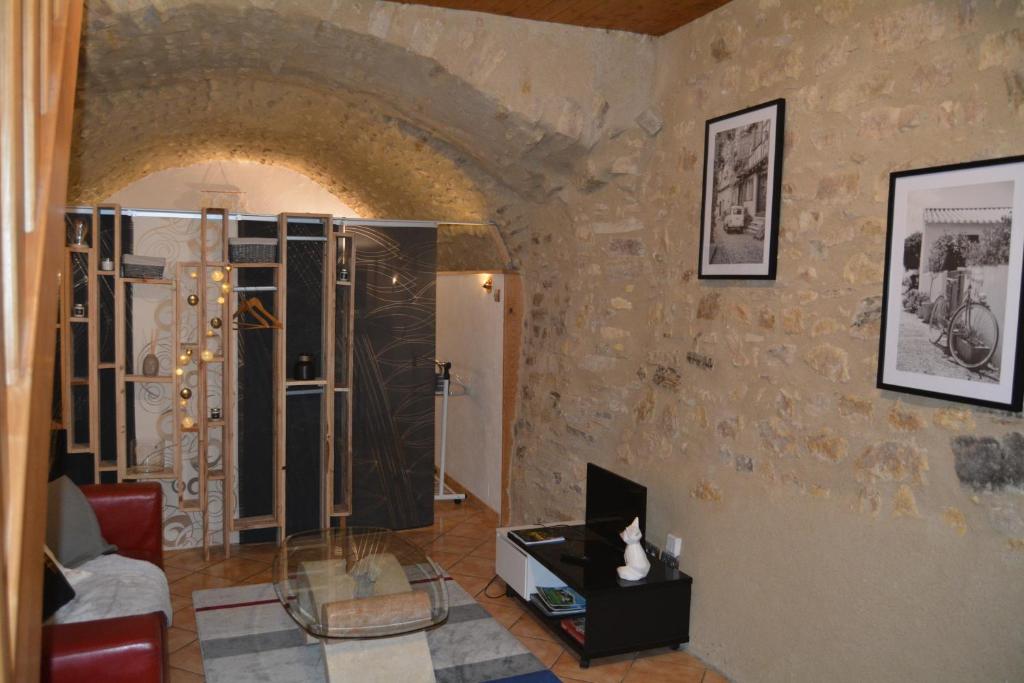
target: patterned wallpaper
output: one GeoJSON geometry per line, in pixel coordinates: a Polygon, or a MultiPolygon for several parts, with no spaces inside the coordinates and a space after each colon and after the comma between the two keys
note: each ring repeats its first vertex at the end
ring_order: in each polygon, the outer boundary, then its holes
{"type": "MultiPolygon", "coordinates": [[[[174,299],[162,287],[134,287],[131,326],[131,361],[136,372],[141,372],[142,361],[152,348],[160,362],[160,374],[168,374],[181,350],[173,348],[174,299]]],[[[137,458],[142,463],[171,466],[174,458],[174,401],[181,401],[171,384],[136,384],[134,395],[134,429],[137,458]]],[[[181,441],[182,463],[182,481],[161,481],[164,491],[164,547],[170,549],[202,546],[202,519],[198,512],[183,509],[181,498],[196,508],[199,494],[199,467],[198,434],[183,432],[181,441]]],[[[134,254],[167,258],[166,277],[176,277],[177,264],[200,261],[200,221],[196,219],[134,217],[134,254]]],[[[209,289],[207,314],[200,320],[199,311],[185,303],[181,308],[180,339],[188,343],[206,343],[219,350],[219,338],[205,338],[205,319],[215,314],[216,284],[209,289]]],[[[220,543],[224,519],[222,482],[214,481],[209,484],[208,507],[208,533],[212,544],[220,543]]],[[[221,406],[223,371],[219,364],[210,364],[207,370],[208,406],[221,406]]],[[[210,469],[221,468],[223,429],[209,429],[208,461],[210,469]]],[[[194,418],[198,385],[198,363],[192,362],[187,366],[182,385],[191,388],[194,397],[184,409],[194,418]]],[[[198,292],[198,279],[186,276],[177,283],[176,293],[183,301],[190,294],[198,292]]]]}

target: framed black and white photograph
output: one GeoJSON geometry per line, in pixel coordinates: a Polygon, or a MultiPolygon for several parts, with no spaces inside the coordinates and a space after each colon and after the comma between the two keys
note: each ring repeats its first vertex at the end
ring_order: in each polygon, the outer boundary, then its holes
{"type": "Polygon", "coordinates": [[[877,385],[882,388],[1019,412],[1022,407],[1021,368],[1018,363],[1022,337],[1020,325],[1022,265],[1024,254],[1024,228],[1020,218],[1024,200],[1024,156],[1020,156],[893,173],[890,177],[885,281],[877,385]]]}
{"type": "Polygon", "coordinates": [[[785,100],[778,99],[706,121],[705,137],[699,278],[758,279],[775,279],[777,258],[784,129],[785,100]]]}

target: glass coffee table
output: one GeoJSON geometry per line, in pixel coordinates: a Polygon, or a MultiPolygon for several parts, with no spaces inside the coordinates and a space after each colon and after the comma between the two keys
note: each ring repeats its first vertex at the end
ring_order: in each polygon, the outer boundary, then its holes
{"type": "Polygon", "coordinates": [[[274,586],[279,600],[291,617],[311,636],[323,644],[327,680],[434,681],[433,670],[424,630],[446,621],[449,609],[448,594],[443,571],[419,548],[391,530],[367,528],[340,528],[305,532],[286,537],[274,559],[274,586]]]}

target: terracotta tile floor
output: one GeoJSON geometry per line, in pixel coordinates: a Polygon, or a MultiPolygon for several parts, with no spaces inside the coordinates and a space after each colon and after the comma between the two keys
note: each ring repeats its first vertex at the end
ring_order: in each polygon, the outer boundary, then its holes
{"type": "MultiPolygon", "coordinates": [[[[460,505],[449,502],[438,503],[435,508],[435,523],[430,527],[401,533],[406,539],[423,547],[432,558],[447,569],[452,577],[563,681],[590,683],[728,683],[727,679],[685,651],[653,650],[637,654],[595,660],[588,669],[580,669],[576,656],[563,648],[559,641],[515,600],[504,597],[504,584],[499,580],[486,587],[494,573],[494,532],[498,516],[481,505],[468,501],[460,505]]],[[[230,559],[225,560],[221,550],[212,550],[210,561],[205,561],[200,550],[169,551],[164,554],[171,586],[174,624],[168,635],[172,683],[203,682],[202,662],[191,601],[192,590],[271,581],[271,564],[276,548],[271,544],[233,546],[230,559]]]]}

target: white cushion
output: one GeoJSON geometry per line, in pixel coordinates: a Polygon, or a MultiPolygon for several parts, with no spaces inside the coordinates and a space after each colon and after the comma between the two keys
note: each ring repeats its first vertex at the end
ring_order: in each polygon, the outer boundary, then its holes
{"type": "Polygon", "coordinates": [[[160,568],[149,562],[113,554],[100,556],[65,574],[76,593],[74,599],[60,608],[46,623],[71,623],[142,614],[157,611],[164,611],[169,627],[172,619],[169,589],[166,576],[160,568]]]}

